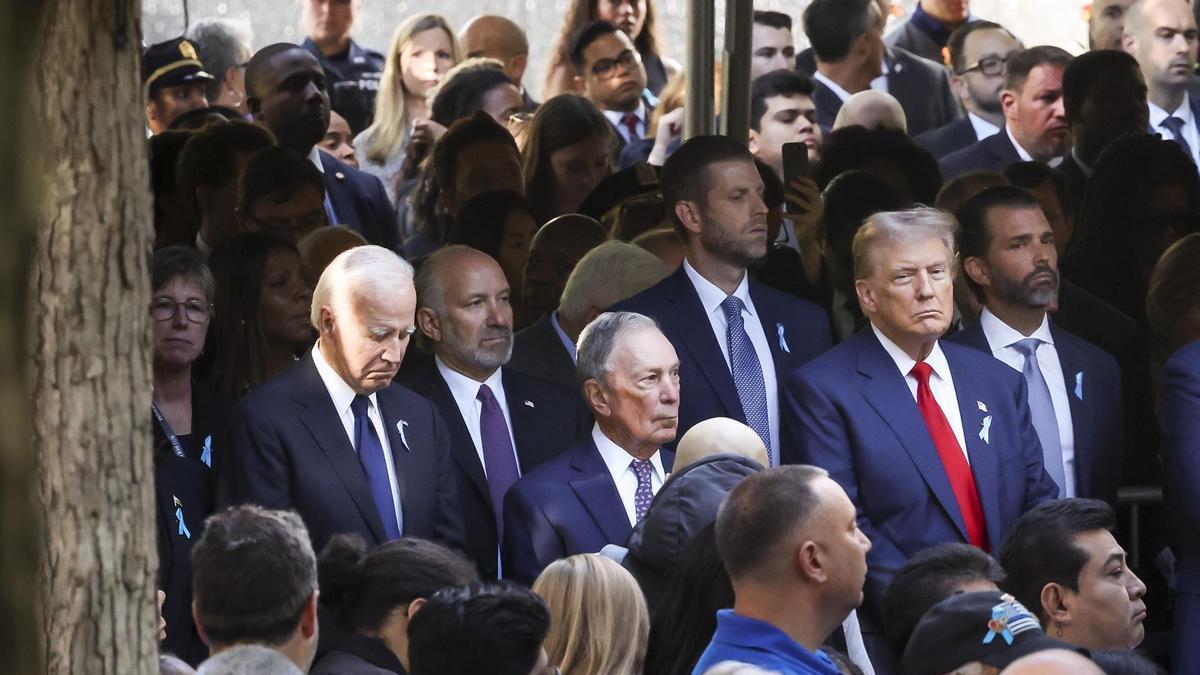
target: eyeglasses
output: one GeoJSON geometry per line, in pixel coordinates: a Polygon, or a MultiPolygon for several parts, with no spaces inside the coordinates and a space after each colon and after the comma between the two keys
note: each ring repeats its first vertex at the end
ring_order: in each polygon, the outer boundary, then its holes
{"type": "Polygon", "coordinates": [[[211,306],[196,300],[191,300],[183,302],[177,302],[165,297],[154,298],[150,306],[150,316],[157,321],[171,321],[178,315],[179,308],[183,308],[184,315],[191,323],[201,323],[209,317],[211,306]]]}
{"type": "Polygon", "coordinates": [[[993,56],[984,57],[978,60],[975,64],[964,69],[958,72],[959,76],[974,71],[978,71],[986,76],[995,76],[1002,75],[1006,69],[1006,64],[1011,55],[1007,55],[1003,57],[993,56]]]}
{"type": "Polygon", "coordinates": [[[641,63],[641,57],[637,52],[626,49],[615,59],[602,59],[594,63],[591,68],[591,72],[598,78],[602,80],[612,79],[616,75],[618,65],[624,71],[629,70],[641,63]]]}

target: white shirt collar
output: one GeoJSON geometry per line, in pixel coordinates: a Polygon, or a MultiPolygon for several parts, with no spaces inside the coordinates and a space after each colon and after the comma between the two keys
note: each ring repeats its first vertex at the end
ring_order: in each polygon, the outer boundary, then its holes
{"type": "MultiPolygon", "coordinates": [[[[320,350],[320,339],[312,349],[312,357],[317,370],[330,396],[336,411],[339,417],[345,416],[357,394],[341,377],[326,360],[320,350]]],[[[377,402],[376,393],[371,393],[368,398],[372,407],[377,408],[377,402]]]]}
{"type": "Polygon", "coordinates": [[[1071,156],[1076,165],[1081,171],[1085,178],[1091,178],[1095,170],[1093,166],[1090,166],[1081,160],[1075,147],[1072,147],[1070,151],[1071,156]]]}
{"type": "Polygon", "coordinates": [[[1184,97],[1180,105],[1176,110],[1169,112],[1158,106],[1152,102],[1148,101],[1149,117],[1149,123],[1151,128],[1157,131],[1161,126],[1162,122],[1169,116],[1174,116],[1183,120],[1185,126],[1193,123],[1193,116],[1188,95],[1185,91],[1184,97]]]}
{"type": "MultiPolygon", "coordinates": [[[[1011,346],[1027,337],[997,318],[986,306],[982,311],[980,317],[980,324],[989,345],[993,349],[1011,346]]],[[[1047,344],[1055,344],[1049,326],[1048,315],[1043,317],[1043,321],[1039,327],[1030,337],[1036,338],[1047,344]]]]}
{"type": "MultiPolygon", "coordinates": [[[[1035,161],[1029,152],[1027,152],[1015,138],[1010,128],[1006,125],[1005,130],[1009,139],[1022,161],[1035,161]]],[[[1044,163],[1051,167],[1056,168],[1062,163],[1063,157],[1059,156],[1051,159],[1044,163]]]]}
{"type": "Polygon", "coordinates": [[[646,110],[645,101],[640,98],[637,109],[627,112],[610,110],[606,109],[602,111],[606,118],[616,126],[624,130],[625,128],[622,121],[625,116],[631,112],[638,118],[639,123],[644,124],[646,121],[646,110]]]}
{"type": "MultiPolygon", "coordinates": [[[[605,435],[597,422],[593,427],[592,439],[614,481],[622,474],[631,468],[631,463],[635,458],[605,435]]],[[[661,482],[666,478],[661,459],[661,450],[656,450],[649,460],[652,464],[653,470],[661,482]]]]}
{"type": "MultiPolygon", "coordinates": [[[[916,363],[913,359],[891,340],[872,322],[871,327],[876,336],[903,376],[907,377],[916,363]]],[[[949,365],[938,341],[934,345],[930,353],[924,360],[932,369],[934,374],[942,380],[947,382],[951,381],[949,365]]]]}
{"type": "Polygon", "coordinates": [[[831,90],[843,103],[852,95],[839,85],[818,70],[814,72],[814,79],[821,83],[831,90]]]}
{"type": "MultiPolygon", "coordinates": [[[[707,316],[719,311],[723,312],[720,306],[728,296],[724,292],[701,275],[685,257],[683,264],[685,272],[695,288],[707,316]]],[[[740,299],[751,316],[755,316],[753,305],[748,292],[748,273],[744,273],[741,282],[732,294],[740,299]]]]}
{"type": "Polygon", "coordinates": [[[323,175],[325,171],[321,161],[319,146],[314,145],[308,156],[309,159],[323,175]]]}
{"type": "Polygon", "coordinates": [[[977,140],[982,140],[998,133],[1000,128],[987,120],[969,111],[967,116],[973,128],[977,140]]]}
{"type": "Polygon", "coordinates": [[[477,381],[451,368],[439,357],[435,356],[435,364],[460,408],[473,405],[477,398],[481,385],[487,385],[500,405],[502,409],[507,409],[502,382],[502,369],[498,368],[483,382],[477,381]]]}

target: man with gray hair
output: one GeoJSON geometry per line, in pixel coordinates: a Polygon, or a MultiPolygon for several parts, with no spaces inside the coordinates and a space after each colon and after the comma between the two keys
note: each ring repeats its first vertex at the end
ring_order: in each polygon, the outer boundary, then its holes
{"type": "Polygon", "coordinates": [[[244,75],[246,67],[253,53],[253,35],[248,22],[219,17],[206,17],[197,21],[188,29],[187,37],[194,45],[205,68],[215,77],[206,84],[206,97],[210,105],[226,107],[236,111],[243,116],[247,115],[244,75]]]}
{"type": "Polygon", "coordinates": [[[500,265],[488,255],[467,246],[449,246],[432,253],[422,264],[415,283],[420,305],[416,316],[418,327],[434,346],[434,361],[404,374],[402,382],[434,403],[449,429],[460,507],[466,531],[467,550],[483,578],[498,578],[504,494],[518,478],[575,443],[591,427],[591,418],[579,397],[554,384],[507,368],[513,345],[513,312],[509,300],[510,289],[500,265]]]}
{"type": "Polygon", "coordinates": [[[896,662],[882,638],[880,621],[883,593],[895,572],[914,554],[937,543],[965,542],[986,550],[997,550],[1009,527],[1028,509],[1058,495],[1058,488],[1045,471],[1039,438],[1031,422],[1025,381],[1020,374],[982,352],[940,340],[952,321],[956,221],[948,214],[929,207],[872,215],[853,238],[855,290],[869,326],[785,378],[782,392],[787,438],[785,461],[815,465],[827,469],[858,507],[858,525],[873,543],[861,619],[865,643],[875,666],[896,662]]]}
{"type": "Polygon", "coordinates": [[[376,246],[360,246],[338,255],[322,273],[312,297],[311,320],[320,335],[315,347],[290,368],[258,388],[239,403],[231,419],[233,448],[227,478],[232,502],[295,509],[307,525],[315,549],[321,549],[333,534],[356,533],[373,546],[408,535],[433,540],[461,550],[464,536],[446,426],[430,401],[393,382],[415,327],[416,298],[410,265],[390,250],[376,246]]]}
{"type": "Polygon", "coordinates": [[[608,544],[624,544],[633,526],[643,519],[672,465],[673,453],[661,447],[675,439],[679,409],[679,358],[653,319],[633,312],[606,312],[587,325],[579,337],[577,368],[585,399],[596,420],[591,436],[525,475],[512,486],[504,502],[504,576],[529,585],[551,561],[579,553],[597,553],[608,544]]]}

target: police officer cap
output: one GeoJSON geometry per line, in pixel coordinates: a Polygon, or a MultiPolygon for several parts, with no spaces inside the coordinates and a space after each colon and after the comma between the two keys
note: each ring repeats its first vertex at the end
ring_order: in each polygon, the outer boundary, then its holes
{"type": "Polygon", "coordinates": [[[148,95],[162,88],[197,82],[201,83],[215,79],[211,74],[205,72],[194,45],[186,39],[180,37],[175,39],[151,45],[143,52],[142,69],[142,79],[148,95]]]}

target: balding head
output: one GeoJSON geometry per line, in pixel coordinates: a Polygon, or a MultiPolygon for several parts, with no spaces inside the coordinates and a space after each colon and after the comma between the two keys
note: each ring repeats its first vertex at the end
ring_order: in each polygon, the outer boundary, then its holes
{"type": "Polygon", "coordinates": [[[887,93],[869,89],[854,94],[843,104],[836,117],[832,129],[836,130],[846,126],[857,125],[872,129],[890,129],[907,133],[907,124],[905,112],[896,98],[887,93]]]}
{"type": "Polygon", "coordinates": [[[540,228],[533,238],[523,275],[523,291],[522,296],[531,317],[539,317],[549,313],[557,307],[569,276],[582,257],[589,251],[605,241],[607,237],[606,231],[595,219],[579,214],[566,214],[550,220],[540,228]]]}
{"type": "Polygon", "coordinates": [[[1057,675],[1061,673],[1071,673],[1075,675],[1102,675],[1104,671],[1092,661],[1078,653],[1063,649],[1052,649],[1035,652],[1016,660],[1001,672],[1001,675],[1057,675]]]}
{"type": "Polygon", "coordinates": [[[495,15],[479,15],[469,20],[460,31],[459,40],[466,58],[485,57],[497,59],[503,63],[505,73],[512,82],[519,87],[527,64],[529,45],[524,31],[514,22],[504,17],[495,15]]]}
{"type": "Polygon", "coordinates": [[[448,246],[433,253],[422,264],[416,279],[419,308],[416,319],[418,327],[433,343],[436,356],[453,370],[482,383],[511,358],[513,313],[509,300],[510,291],[503,272],[498,263],[488,255],[467,246],[448,246]]]}
{"type": "Polygon", "coordinates": [[[745,424],[729,418],[717,417],[700,422],[691,428],[680,440],[677,446],[674,464],[677,471],[710,456],[720,454],[734,454],[754,460],[765,468],[769,466],[769,462],[766,448],[762,440],[755,431],[745,424]]]}
{"type": "Polygon", "coordinates": [[[1151,100],[1161,107],[1178,105],[1168,99],[1167,92],[1181,97],[1191,81],[1197,61],[1198,48],[1196,19],[1188,0],[1138,0],[1129,9],[1126,15],[1121,47],[1136,59],[1146,83],[1150,88],[1151,100]]]}

